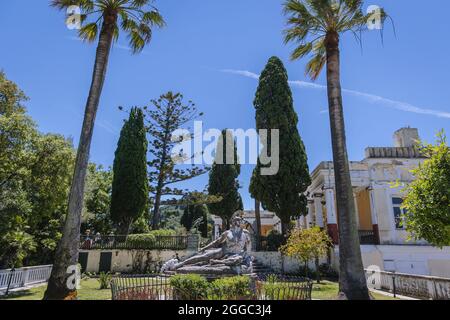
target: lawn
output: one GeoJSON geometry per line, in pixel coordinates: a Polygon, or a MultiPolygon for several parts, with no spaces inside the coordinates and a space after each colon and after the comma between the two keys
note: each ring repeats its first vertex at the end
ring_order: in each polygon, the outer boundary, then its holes
{"type": "MultiPolygon", "coordinates": [[[[86,279],[81,282],[81,288],[78,292],[79,300],[111,300],[111,289],[99,290],[100,285],[97,279],[86,279]]],[[[312,299],[323,300],[331,300],[337,298],[338,288],[338,283],[323,280],[321,284],[314,284],[312,295],[312,299]]],[[[42,300],[46,286],[41,286],[33,289],[11,294],[7,299],[12,300],[42,300]]],[[[394,300],[394,298],[376,293],[372,293],[372,296],[377,300],[394,300]]],[[[1,300],[6,298],[0,297],[1,300]]]]}
{"type": "MultiPolygon", "coordinates": [[[[100,290],[100,285],[97,279],[86,279],[81,281],[81,288],[78,292],[78,296],[79,300],[111,300],[112,295],[110,289],[100,290]]],[[[47,286],[40,286],[32,289],[15,293],[11,293],[7,299],[12,300],[42,300],[46,287],[47,286]]],[[[1,300],[6,298],[0,297],[1,300]]]]}
{"type": "MultiPolygon", "coordinates": [[[[323,300],[332,300],[337,298],[339,286],[338,288],[338,282],[322,281],[321,284],[314,283],[312,295],[312,299],[323,300]]],[[[398,299],[388,296],[382,294],[376,293],[371,292],[372,297],[376,300],[398,300],[398,299]]]]}

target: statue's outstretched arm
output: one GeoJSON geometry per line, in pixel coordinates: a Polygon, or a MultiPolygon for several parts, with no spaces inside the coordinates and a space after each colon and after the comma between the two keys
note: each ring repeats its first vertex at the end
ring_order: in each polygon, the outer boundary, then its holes
{"type": "Polygon", "coordinates": [[[200,252],[203,252],[207,250],[212,248],[216,248],[226,240],[227,236],[226,232],[220,236],[220,237],[209,244],[203,248],[200,249],[200,252]]]}

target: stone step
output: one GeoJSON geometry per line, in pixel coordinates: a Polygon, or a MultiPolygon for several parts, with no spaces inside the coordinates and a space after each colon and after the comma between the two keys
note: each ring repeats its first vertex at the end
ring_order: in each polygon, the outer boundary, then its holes
{"type": "Polygon", "coordinates": [[[268,274],[275,273],[273,269],[265,265],[259,261],[258,260],[254,260],[253,263],[253,269],[254,273],[259,274],[268,274]]]}

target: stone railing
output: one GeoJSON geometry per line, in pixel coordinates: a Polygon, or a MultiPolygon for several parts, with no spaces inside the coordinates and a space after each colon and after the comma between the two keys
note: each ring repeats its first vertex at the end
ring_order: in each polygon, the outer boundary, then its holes
{"type": "Polygon", "coordinates": [[[126,236],[115,235],[103,236],[80,236],[80,249],[83,250],[181,250],[198,249],[198,243],[199,241],[198,236],[194,235],[182,236],[157,236],[147,239],[131,239],[126,236]]]}
{"type": "Polygon", "coordinates": [[[417,275],[406,274],[382,271],[366,270],[366,274],[368,286],[375,289],[391,292],[391,293],[424,299],[443,300],[450,300],[450,278],[445,278],[417,275]]]}
{"type": "Polygon", "coordinates": [[[46,266],[27,267],[25,268],[0,270],[0,292],[7,291],[11,289],[16,289],[47,282],[50,276],[52,268],[52,265],[44,265],[46,266]]]}

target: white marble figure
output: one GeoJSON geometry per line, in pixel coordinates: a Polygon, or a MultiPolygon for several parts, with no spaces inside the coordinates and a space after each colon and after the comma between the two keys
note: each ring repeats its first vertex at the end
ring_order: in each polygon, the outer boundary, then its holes
{"type": "Polygon", "coordinates": [[[234,273],[239,274],[245,274],[252,273],[252,264],[253,258],[247,255],[247,251],[249,250],[251,238],[249,232],[243,226],[243,219],[236,213],[232,219],[232,227],[221,235],[218,239],[201,249],[199,253],[185,260],[180,262],[176,258],[165,263],[162,268],[162,272],[171,271],[181,273],[220,274],[225,273],[230,274],[234,273]]]}

